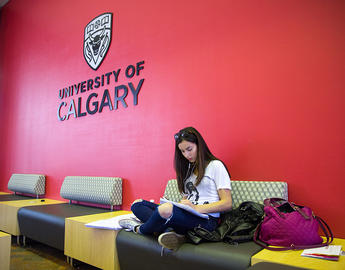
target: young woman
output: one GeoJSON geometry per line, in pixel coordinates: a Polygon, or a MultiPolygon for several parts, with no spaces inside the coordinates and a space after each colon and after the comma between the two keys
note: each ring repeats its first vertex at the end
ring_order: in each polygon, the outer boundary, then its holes
{"type": "Polygon", "coordinates": [[[131,209],[134,214],[142,223],[129,219],[120,221],[121,226],[137,233],[149,235],[159,233],[158,241],[164,248],[175,249],[184,241],[184,234],[189,230],[195,227],[200,226],[212,232],[217,226],[220,213],[231,209],[232,204],[231,191],[230,176],[225,165],[212,154],[204,140],[198,131],[192,127],[187,127],[175,134],[175,154],[174,165],[177,177],[178,188],[183,197],[180,203],[188,205],[198,212],[206,214],[210,217],[207,219],[197,216],[170,203],[164,203],[160,205],[144,200],[140,199],[133,202],[131,209]]]}

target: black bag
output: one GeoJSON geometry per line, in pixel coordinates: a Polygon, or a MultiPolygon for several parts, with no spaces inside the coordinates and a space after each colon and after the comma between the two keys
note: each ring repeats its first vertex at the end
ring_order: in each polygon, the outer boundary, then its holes
{"type": "Polygon", "coordinates": [[[187,236],[194,244],[198,244],[203,240],[214,242],[218,242],[223,241],[231,244],[245,242],[253,240],[253,238],[256,228],[261,221],[263,217],[264,213],[263,209],[263,205],[255,202],[248,201],[240,204],[241,205],[237,208],[229,211],[221,215],[221,221],[219,226],[215,230],[211,232],[199,226],[187,232],[187,236]]]}

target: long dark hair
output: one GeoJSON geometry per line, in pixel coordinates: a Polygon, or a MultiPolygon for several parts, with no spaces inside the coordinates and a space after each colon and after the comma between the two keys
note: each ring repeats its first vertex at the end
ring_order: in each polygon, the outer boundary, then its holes
{"type": "Polygon", "coordinates": [[[175,151],[174,166],[176,173],[178,188],[180,192],[184,192],[184,181],[194,172],[191,168],[196,168],[198,173],[197,178],[195,185],[197,186],[201,181],[204,176],[207,165],[213,160],[217,160],[217,158],[212,154],[203,138],[199,132],[195,128],[191,127],[187,127],[183,129],[174,135],[175,141],[175,151]],[[191,165],[187,159],[183,155],[178,147],[178,146],[183,140],[197,144],[197,158],[194,165],[191,165]]]}

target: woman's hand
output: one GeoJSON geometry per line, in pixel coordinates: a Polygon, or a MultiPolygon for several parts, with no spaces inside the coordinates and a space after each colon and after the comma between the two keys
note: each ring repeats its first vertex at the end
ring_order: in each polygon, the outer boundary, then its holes
{"type": "Polygon", "coordinates": [[[186,199],[183,199],[179,202],[182,204],[189,206],[194,209],[196,210],[196,205],[193,204],[190,200],[186,199]]]}

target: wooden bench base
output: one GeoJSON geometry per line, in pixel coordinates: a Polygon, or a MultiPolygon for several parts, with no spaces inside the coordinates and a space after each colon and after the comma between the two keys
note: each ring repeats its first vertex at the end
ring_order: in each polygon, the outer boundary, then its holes
{"type": "Polygon", "coordinates": [[[11,237],[10,235],[6,233],[0,232],[0,269],[5,270],[9,270],[10,268],[10,262],[11,244],[11,237]]]}

